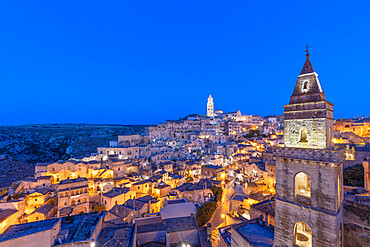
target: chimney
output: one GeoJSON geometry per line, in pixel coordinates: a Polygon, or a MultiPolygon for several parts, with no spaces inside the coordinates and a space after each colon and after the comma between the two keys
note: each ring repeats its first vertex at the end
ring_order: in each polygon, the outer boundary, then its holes
{"type": "Polygon", "coordinates": [[[264,224],[263,215],[260,215],[258,220],[260,221],[258,221],[259,225],[263,226],[264,224]]]}
{"type": "Polygon", "coordinates": [[[265,222],[264,222],[266,227],[268,227],[269,223],[268,225],[268,213],[266,213],[265,216],[265,222]]]}
{"type": "Polygon", "coordinates": [[[115,213],[118,217],[118,206],[116,204],[115,209],[115,213]]]}

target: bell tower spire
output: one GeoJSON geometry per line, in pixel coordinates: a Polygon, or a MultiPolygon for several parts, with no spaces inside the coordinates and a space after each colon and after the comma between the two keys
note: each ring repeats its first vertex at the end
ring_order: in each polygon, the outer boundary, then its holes
{"type": "Polygon", "coordinates": [[[333,129],[334,120],[333,117],[333,104],[327,101],[318,79],[318,75],[314,70],[309,58],[308,52],[306,55],[306,60],[302,70],[298,78],[292,95],[289,104],[285,106],[284,117],[285,126],[284,129],[284,142],[286,147],[296,147],[309,148],[324,149],[332,147],[333,129]]]}

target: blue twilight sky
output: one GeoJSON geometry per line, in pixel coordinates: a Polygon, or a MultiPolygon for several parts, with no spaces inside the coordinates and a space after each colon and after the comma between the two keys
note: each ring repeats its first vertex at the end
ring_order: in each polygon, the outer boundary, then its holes
{"type": "Polygon", "coordinates": [[[370,62],[370,1],[249,1],[245,0],[235,1],[148,1],[34,1],[0,1],[0,125],[36,123],[68,123],[73,122],[131,124],[152,124],[178,118],[191,113],[205,114],[207,97],[211,92],[215,102],[215,108],[227,111],[241,110],[243,114],[283,114],[283,105],[288,103],[298,76],[305,60],[304,45],[310,44],[311,61],[317,73],[328,100],[334,104],[335,118],[370,114],[369,74],[370,62]]]}

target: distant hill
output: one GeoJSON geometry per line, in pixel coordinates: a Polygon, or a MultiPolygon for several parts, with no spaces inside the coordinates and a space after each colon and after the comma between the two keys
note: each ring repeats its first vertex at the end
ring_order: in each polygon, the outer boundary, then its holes
{"type": "Polygon", "coordinates": [[[41,162],[53,162],[59,160],[65,160],[71,157],[76,157],[87,156],[97,151],[97,147],[109,145],[109,141],[117,138],[118,135],[143,134],[147,125],[115,125],[87,124],[80,123],[76,124],[35,124],[16,126],[0,126],[0,156],[6,158],[0,161],[0,187],[7,186],[12,182],[22,179],[28,176],[33,176],[34,168],[35,164],[41,162]]]}

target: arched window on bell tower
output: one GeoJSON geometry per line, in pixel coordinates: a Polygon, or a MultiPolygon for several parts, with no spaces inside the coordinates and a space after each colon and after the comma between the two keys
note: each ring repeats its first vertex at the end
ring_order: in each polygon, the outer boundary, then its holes
{"type": "Polygon", "coordinates": [[[302,204],[309,205],[311,204],[311,190],[310,186],[311,184],[309,176],[308,176],[303,172],[299,172],[295,177],[295,189],[294,193],[295,197],[295,201],[302,204]]]}
{"type": "Polygon", "coordinates": [[[300,128],[299,137],[299,143],[306,143],[308,142],[307,137],[308,139],[308,132],[306,128],[302,128],[301,130],[300,128]]]}
{"type": "Polygon", "coordinates": [[[303,84],[302,88],[302,92],[304,93],[308,92],[308,81],[304,81],[303,84]]]}
{"type": "Polygon", "coordinates": [[[301,247],[312,247],[312,231],[311,229],[306,223],[302,222],[296,222],[294,228],[294,246],[301,247]]]}

